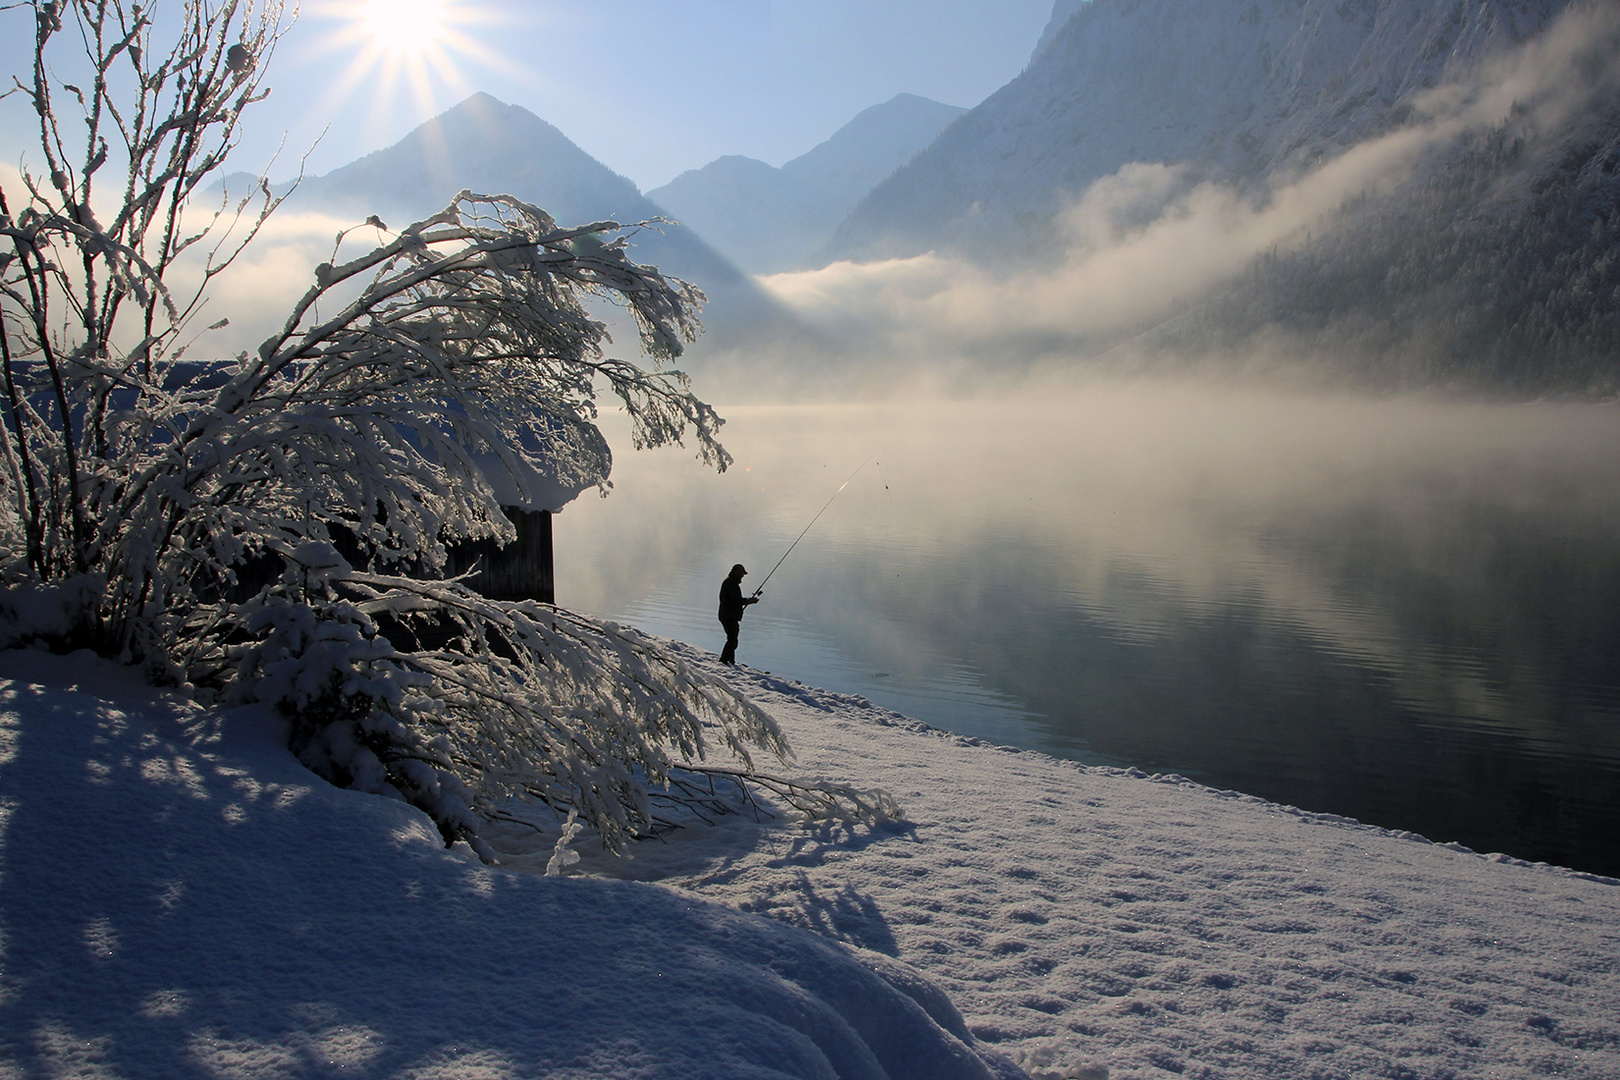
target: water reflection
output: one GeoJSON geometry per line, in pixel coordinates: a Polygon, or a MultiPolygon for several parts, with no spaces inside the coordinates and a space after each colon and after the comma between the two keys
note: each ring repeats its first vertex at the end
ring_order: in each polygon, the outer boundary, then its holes
{"type": "Polygon", "coordinates": [[[856,693],[953,730],[1094,762],[1131,764],[1487,849],[1620,874],[1620,573],[1620,413],[1611,407],[1330,400],[1137,385],[960,404],[729,408],[726,438],[739,464],[718,477],[678,454],[621,454],[612,498],[581,501],[557,518],[559,600],[718,650],[715,592],[732,561],[748,563],[756,583],[855,466],[869,462],[783,566],[744,621],[740,660],[793,679],[856,693]]]}

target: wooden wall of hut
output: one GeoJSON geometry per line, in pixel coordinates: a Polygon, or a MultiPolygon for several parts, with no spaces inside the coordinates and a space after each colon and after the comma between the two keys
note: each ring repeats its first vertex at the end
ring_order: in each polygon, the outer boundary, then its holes
{"type": "Polygon", "coordinates": [[[488,598],[500,600],[532,600],[555,604],[555,589],[551,511],[527,511],[507,506],[504,511],[517,529],[517,539],[503,548],[491,540],[462,543],[450,548],[448,571],[457,575],[477,565],[481,568],[467,580],[468,586],[488,598]]]}

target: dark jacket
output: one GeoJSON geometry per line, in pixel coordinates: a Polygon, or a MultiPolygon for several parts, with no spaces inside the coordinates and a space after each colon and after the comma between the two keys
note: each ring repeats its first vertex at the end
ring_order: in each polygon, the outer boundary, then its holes
{"type": "Polygon", "coordinates": [[[740,622],[747,605],[758,601],[755,597],[744,598],[741,593],[740,581],[728,577],[722,584],[719,595],[719,622],[726,623],[740,622]]]}

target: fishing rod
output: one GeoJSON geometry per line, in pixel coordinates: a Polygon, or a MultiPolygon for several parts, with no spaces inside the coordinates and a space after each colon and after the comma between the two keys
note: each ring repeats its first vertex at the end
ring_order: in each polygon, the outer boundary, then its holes
{"type": "Polygon", "coordinates": [[[789,547],[785,553],[772,568],[752,595],[756,597],[760,595],[765,585],[798,544],[810,530],[822,514],[829,508],[839,495],[856,477],[869,461],[859,466],[833,494],[789,547]]]}

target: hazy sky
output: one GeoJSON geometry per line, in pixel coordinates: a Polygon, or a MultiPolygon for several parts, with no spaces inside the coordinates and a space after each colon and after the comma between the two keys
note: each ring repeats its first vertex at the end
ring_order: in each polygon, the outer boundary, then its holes
{"type": "MultiPolygon", "coordinates": [[[[276,92],[261,109],[236,168],[260,168],[285,132],[288,148],[272,175],[283,176],[295,168],[297,155],[331,127],[309,162],[316,174],[394,142],[416,124],[478,90],[524,106],[555,125],[587,151],[646,190],[724,154],[745,154],[778,165],[823,140],[862,109],[906,91],[960,106],[973,106],[1021,71],[1051,12],[1052,0],[305,0],[302,16],[275,59],[270,84],[276,92]],[[404,32],[418,16],[441,23],[424,52],[409,47],[424,39],[404,32]]],[[[26,71],[33,18],[25,11],[0,12],[0,54],[8,73],[26,71]]],[[[5,161],[14,165],[31,139],[17,96],[0,105],[5,161]]]]}

